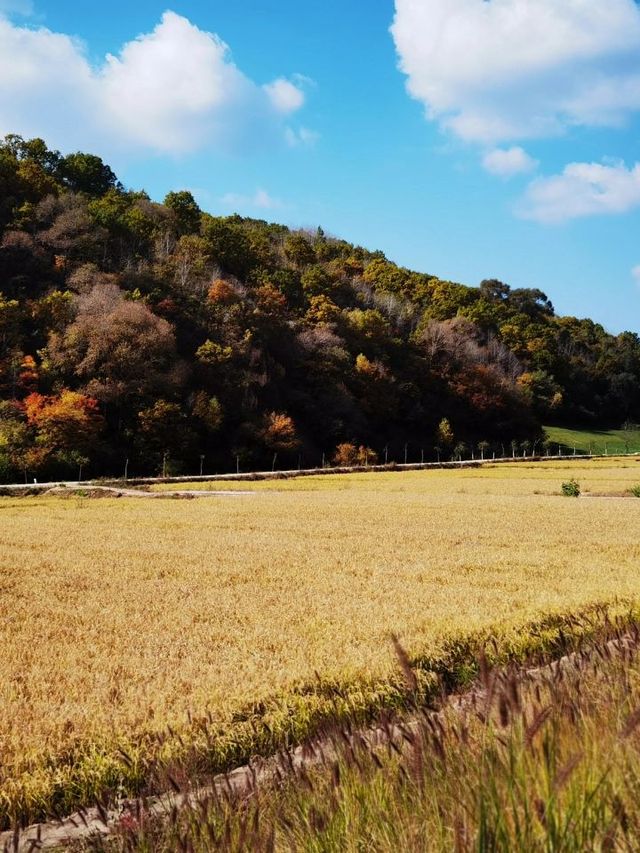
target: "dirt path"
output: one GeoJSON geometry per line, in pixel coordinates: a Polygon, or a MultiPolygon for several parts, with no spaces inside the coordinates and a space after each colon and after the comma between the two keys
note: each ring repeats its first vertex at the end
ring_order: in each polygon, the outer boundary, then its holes
{"type": "Polygon", "coordinates": [[[178,490],[153,492],[140,489],[133,489],[96,485],[74,488],[66,486],[55,486],[44,492],[44,496],[73,496],[90,498],[111,497],[120,498],[165,499],[169,498],[178,499],[187,499],[221,497],[239,497],[258,494],[256,491],[244,490],[220,490],[216,491],[204,490],[178,490]]]}

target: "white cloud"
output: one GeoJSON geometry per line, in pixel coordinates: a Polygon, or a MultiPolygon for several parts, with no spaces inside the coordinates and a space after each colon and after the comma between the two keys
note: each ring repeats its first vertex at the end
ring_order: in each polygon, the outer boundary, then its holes
{"type": "Polygon", "coordinates": [[[285,114],[289,114],[298,110],[304,105],[305,99],[304,92],[297,86],[285,78],[280,78],[264,86],[264,88],[274,107],[279,112],[285,114]]]}
{"type": "Polygon", "coordinates": [[[93,109],[99,112],[102,105],[93,103],[96,86],[80,43],[66,35],[54,33],[44,29],[34,30],[13,26],[7,19],[0,18],[0,135],[13,132],[28,136],[48,136],[55,144],[64,139],[70,141],[74,139],[74,132],[83,139],[87,137],[86,128],[93,109]]]}
{"type": "Polygon", "coordinates": [[[640,8],[634,0],[440,0],[395,0],[396,16],[391,29],[409,93],[424,104],[428,115],[466,140],[486,143],[554,135],[573,125],[618,125],[631,113],[640,109],[640,8]]]}
{"type": "Polygon", "coordinates": [[[631,273],[632,276],[639,288],[640,286],[640,265],[637,265],[632,268],[631,273]]]}
{"type": "Polygon", "coordinates": [[[586,216],[624,213],[640,206],[640,163],[636,163],[632,168],[627,168],[623,162],[613,163],[572,163],[566,166],[561,174],[534,180],[529,186],[521,205],[519,212],[522,217],[545,223],[555,224],[586,216]]]}
{"type": "Polygon", "coordinates": [[[492,174],[507,178],[518,174],[530,172],[535,170],[540,163],[533,158],[521,147],[512,147],[507,149],[496,148],[485,153],[482,163],[485,170],[492,174]]]}
{"type": "MultiPolygon", "coordinates": [[[[14,132],[42,136],[57,147],[91,146],[101,151],[115,147],[181,153],[212,145],[230,148],[276,136],[286,139],[286,128],[282,123],[282,105],[278,108],[270,94],[243,74],[231,60],[228,47],[216,35],[202,31],[181,16],[167,11],[153,31],[125,44],[117,56],[108,55],[100,68],[91,67],[82,44],[66,35],[43,29],[21,28],[0,17],[0,133],[14,132]]],[[[287,113],[300,108],[304,99],[295,102],[290,91],[287,113]]]]}
{"type": "Polygon", "coordinates": [[[222,197],[221,202],[225,207],[235,210],[246,209],[246,208],[264,210],[279,209],[283,207],[283,203],[279,199],[272,197],[265,189],[258,188],[254,194],[250,196],[241,194],[229,193],[222,197]]]}

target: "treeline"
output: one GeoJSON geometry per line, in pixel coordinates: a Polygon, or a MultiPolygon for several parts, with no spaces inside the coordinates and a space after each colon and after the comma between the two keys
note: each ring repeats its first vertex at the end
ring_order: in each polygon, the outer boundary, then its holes
{"type": "Polygon", "coordinates": [[[479,446],[482,453],[538,442],[542,420],[609,426],[640,420],[640,341],[635,333],[612,336],[593,321],[558,316],[541,290],[513,289],[494,279],[472,288],[398,267],[382,255],[317,232],[311,233],[238,216],[214,217],[200,210],[189,192],[170,193],[160,205],[143,193],[126,190],[99,157],[80,153],[64,156],[39,141],[10,136],[0,143],[0,479],[97,475],[171,473],[320,464],[337,456],[341,462],[445,458],[479,446]]]}

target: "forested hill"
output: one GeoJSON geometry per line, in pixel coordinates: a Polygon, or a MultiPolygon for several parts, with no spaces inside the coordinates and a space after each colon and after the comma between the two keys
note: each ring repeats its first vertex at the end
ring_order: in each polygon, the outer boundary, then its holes
{"type": "Polygon", "coordinates": [[[556,316],[548,297],[538,289],[513,289],[494,279],[472,288],[398,267],[379,252],[371,252],[333,237],[239,217],[215,217],[201,211],[188,191],[172,193],[159,205],[144,193],[125,190],[101,159],[85,154],[60,155],[40,141],[11,136],[0,147],[0,480],[77,474],[81,464],[88,475],[121,474],[128,458],[129,473],[196,472],[202,460],[206,471],[269,466],[316,465],[338,453],[341,461],[354,461],[360,445],[391,459],[449,456],[482,443],[483,449],[539,441],[541,420],[612,426],[640,419],[640,339],[630,332],[614,337],[593,321],[556,316]]]}

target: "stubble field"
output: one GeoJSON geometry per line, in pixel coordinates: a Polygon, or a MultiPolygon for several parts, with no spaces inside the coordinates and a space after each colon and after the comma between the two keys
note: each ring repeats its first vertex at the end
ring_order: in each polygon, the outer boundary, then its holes
{"type": "Polygon", "coordinates": [[[516,638],[523,626],[548,615],[578,613],[595,602],[636,602],[639,598],[640,500],[584,497],[577,501],[559,496],[561,482],[575,476],[587,492],[620,493],[640,482],[640,464],[632,460],[608,461],[501,466],[470,470],[353,475],[227,486],[254,489],[255,494],[193,500],[52,498],[0,499],[0,820],[33,819],[55,807],[62,811],[119,785],[125,791],[142,788],[161,752],[168,761],[177,744],[153,739],[170,725],[184,751],[200,740],[198,760],[220,766],[304,733],[327,709],[365,711],[369,700],[384,704],[384,685],[393,682],[396,666],[390,635],[394,631],[412,656],[438,655],[451,639],[494,630],[516,638]],[[329,698],[327,684],[339,688],[329,698]]]}

